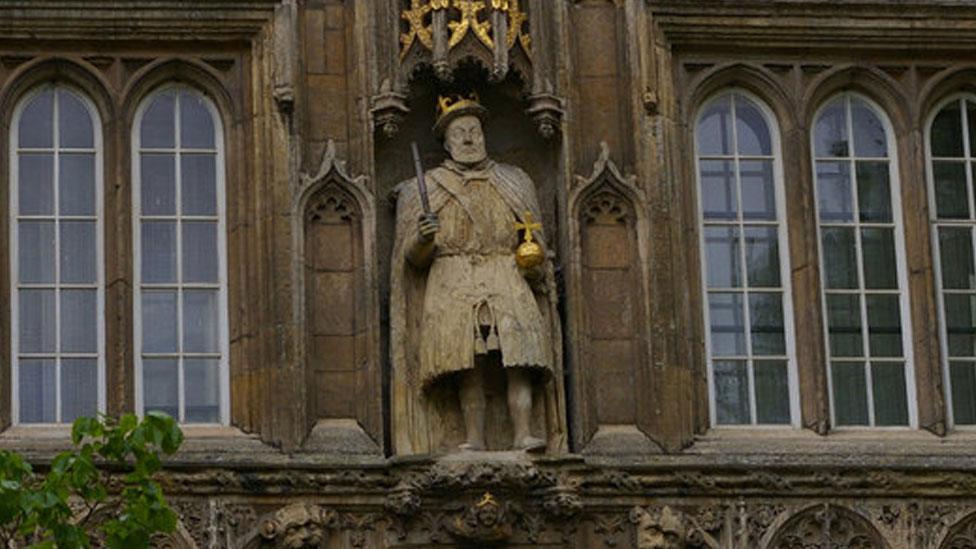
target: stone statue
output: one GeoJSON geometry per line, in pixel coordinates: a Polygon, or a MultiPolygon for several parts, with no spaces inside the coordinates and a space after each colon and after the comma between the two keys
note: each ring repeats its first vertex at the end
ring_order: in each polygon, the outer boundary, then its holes
{"type": "Polygon", "coordinates": [[[487,158],[482,123],[488,112],[473,98],[440,99],[435,129],[449,156],[442,165],[423,174],[424,192],[415,178],[397,185],[396,239],[393,252],[391,282],[391,329],[393,433],[396,454],[426,454],[465,450],[506,449],[558,452],[566,448],[559,327],[555,306],[556,292],[551,261],[545,257],[546,241],[538,221],[542,218],[533,182],[522,170],[487,158]],[[499,372],[504,372],[504,398],[489,399],[489,379],[500,379],[499,372]],[[519,248],[520,237],[529,242],[534,235],[538,243],[519,248]],[[493,409],[488,400],[505,402],[493,409]]]}

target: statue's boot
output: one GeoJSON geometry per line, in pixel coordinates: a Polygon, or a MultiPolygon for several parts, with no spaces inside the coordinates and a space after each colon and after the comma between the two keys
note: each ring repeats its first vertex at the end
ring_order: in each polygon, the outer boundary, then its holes
{"type": "Polygon", "coordinates": [[[546,447],[546,443],[543,439],[529,435],[521,438],[515,442],[514,449],[529,452],[539,452],[544,451],[546,447]]]}

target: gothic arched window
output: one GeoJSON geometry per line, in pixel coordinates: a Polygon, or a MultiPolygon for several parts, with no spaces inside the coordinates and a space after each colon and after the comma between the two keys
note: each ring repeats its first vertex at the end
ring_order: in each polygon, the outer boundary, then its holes
{"type": "Polygon", "coordinates": [[[904,245],[901,223],[900,195],[889,123],[882,112],[863,96],[844,92],[826,102],[817,113],[812,131],[816,203],[820,242],[821,282],[827,341],[828,379],[831,395],[832,424],[836,426],[907,426],[915,424],[914,388],[911,361],[911,344],[904,245]]]}
{"type": "Polygon", "coordinates": [[[953,96],[937,108],[930,121],[928,134],[929,176],[929,198],[940,315],[940,329],[944,374],[948,383],[949,423],[955,425],[976,425],[976,271],[974,267],[974,230],[976,226],[973,181],[976,155],[976,96],[953,96]]]}
{"type": "Polygon", "coordinates": [[[785,211],[775,118],[762,103],[741,91],[729,91],[709,101],[700,112],[695,129],[702,246],[702,268],[711,417],[711,425],[798,425],[799,419],[787,243],[784,216],[785,211]]]}
{"type": "Polygon", "coordinates": [[[227,424],[229,414],[228,337],[223,141],[220,118],[214,104],[200,93],[186,87],[174,86],[159,90],[144,100],[136,114],[133,131],[133,214],[135,292],[134,301],[137,411],[161,410],[184,423],[227,424]]]}
{"type": "Polygon", "coordinates": [[[82,415],[92,415],[105,409],[104,372],[104,276],[102,254],[102,163],[101,122],[96,109],[87,97],[63,85],[46,85],[31,92],[16,107],[11,127],[10,198],[11,291],[13,408],[14,424],[67,423],[82,415]]]}

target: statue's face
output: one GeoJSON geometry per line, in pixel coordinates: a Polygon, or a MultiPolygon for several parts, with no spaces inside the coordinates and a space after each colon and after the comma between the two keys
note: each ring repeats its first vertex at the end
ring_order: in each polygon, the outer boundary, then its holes
{"type": "Polygon", "coordinates": [[[487,156],[483,131],[480,119],[473,115],[464,115],[450,122],[445,133],[445,148],[454,161],[466,165],[474,165],[484,160],[487,156]]]}

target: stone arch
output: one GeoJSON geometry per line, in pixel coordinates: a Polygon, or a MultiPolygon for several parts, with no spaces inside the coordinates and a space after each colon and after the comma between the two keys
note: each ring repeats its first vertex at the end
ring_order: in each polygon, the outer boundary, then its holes
{"type": "Polygon", "coordinates": [[[765,103],[775,116],[775,122],[783,133],[797,124],[795,102],[776,77],[769,70],[762,67],[743,63],[732,63],[718,66],[697,77],[688,88],[692,90],[685,103],[686,109],[683,116],[692,132],[694,131],[694,118],[703,106],[714,97],[729,89],[742,89],[752,94],[765,103]]]}
{"type": "MultiPolygon", "coordinates": [[[[103,134],[116,113],[115,102],[109,84],[95,67],[85,61],[56,57],[43,57],[20,65],[0,92],[0,110],[3,126],[9,128],[15,106],[25,94],[38,85],[51,81],[62,82],[83,92],[94,104],[101,119],[103,134]]],[[[110,140],[102,139],[106,146],[110,140]]]]}
{"type": "Polygon", "coordinates": [[[648,223],[643,192],[636,184],[636,178],[623,176],[609,157],[609,146],[602,142],[602,153],[589,178],[577,177],[577,184],[568,197],[570,294],[578,300],[570,305],[569,339],[574,355],[573,386],[580,412],[575,435],[584,452],[601,452],[611,444],[626,452],[661,452],[661,445],[655,440],[657,429],[647,399],[639,396],[648,390],[650,353],[647,324],[650,315],[648,298],[647,248],[648,223]]]}
{"type": "Polygon", "coordinates": [[[976,546],[976,512],[971,512],[951,526],[947,534],[940,545],[940,549],[968,549],[976,546]]]}
{"type": "Polygon", "coordinates": [[[148,64],[138,70],[126,84],[121,94],[121,111],[128,126],[131,127],[137,109],[144,99],[160,86],[173,83],[185,85],[200,91],[214,103],[221,118],[220,122],[225,131],[225,140],[228,140],[233,123],[242,107],[236,104],[218,73],[210,66],[192,59],[184,58],[163,58],[148,64]]]}
{"type": "Polygon", "coordinates": [[[940,72],[924,84],[917,97],[917,107],[918,117],[917,122],[922,132],[928,132],[927,123],[931,118],[934,110],[941,105],[951,96],[963,93],[976,94],[976,66],[969,65],[953,67],[940,72]]]}
{"type": "Polygon", "coordinates": [[[375,215],[372,194],[367,187],[365,177],[352,178],[346,173],[344,163],[336,159],[335,143],[330,141],[321,166],[316,174],[302,176],[302,187],[295,206],[296,296],[297,325],[304,327],[299,338],[302,342],[299,353],[305,366],[305,414],[313,435],[308,442],[315,446],[326,444],[333,450],[349,453],[379,453],[382,437],[382,420],[379,407],[380,381],[378,370],[376,322],[371,281],[374,275],[372,230],[375,215]]]}
{"type": "Polygon", "coordinates": [[[893,138],[898,139],[912,126],[912,108],[902,88],[891,76],[876,68],[857,65],[848,65],[825,71],[817,76],[810,84],[799,105],[802,113],[801,123],[803,127],[811,128],[814,122],[814,117],[827,100],[833,96],[846,91],[859,93],[878,104],[890,122],[894,131],[893,138]]]}
{"type": "Polygon", "coordinates": [[[779,528],[766,546],[770,549],[791,549],[795,547],[848,547],[854,549],[888,549],[889,545],[875,527],[863,516],[845,507],[833,504],[825,503],[804,509],[786,520],[779,528]]]}

